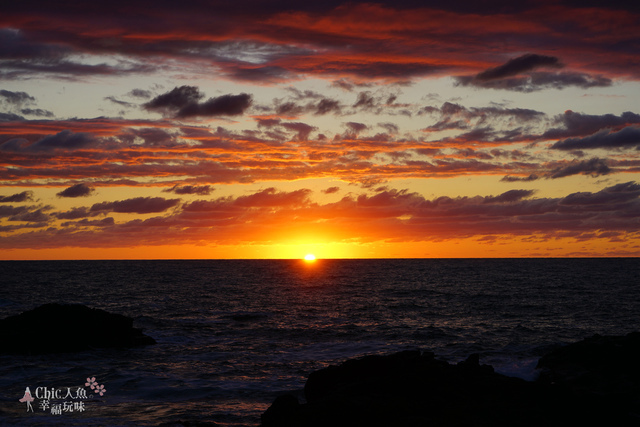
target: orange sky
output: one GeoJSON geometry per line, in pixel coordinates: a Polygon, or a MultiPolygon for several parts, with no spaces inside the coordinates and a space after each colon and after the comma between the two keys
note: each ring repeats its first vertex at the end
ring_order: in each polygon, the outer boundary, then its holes
{"type": "Polygon", "coordinates": [[[326,3],[294,7],[292,2],[191,2],[176,9],[171,3],[115,0],[108,7],[84,2],[11,4],[0,17],[0,207],[0,259],[205,258],[301,258],[310,252],[321,258],[640,256],[640,134],[638,45],[640,10],[615,2],[603,7],[584,7],[572,2],[534,1],[521,4],[462,2],[326,3]]]}

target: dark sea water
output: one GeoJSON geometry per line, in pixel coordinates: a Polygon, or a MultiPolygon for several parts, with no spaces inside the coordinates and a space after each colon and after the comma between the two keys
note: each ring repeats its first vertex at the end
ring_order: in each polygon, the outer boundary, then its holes
{"type": "MultiPolygon", "coordinates": [[[[458,259],[454,260],[320,260],[312,264],[297,260],[127,261],[0,262],[0,319],[50,302],[79,303],[132,317],[136,326],[157,340],[158,345],[122,350],[93,350],[80,353],[31,356],[0,356],[0,425],[177,425],[181,422],[211,421],[223,426],[257,426],[260,416],[276,396],[288,392],[300,395],[309,372],[354,357],[416,348],[434,351],[437,357],[454,363],[475,352],[502,373],[533,380],[538,357],[556,346],[580,340],[595,333],[617,335],[640,330],[640,263],[638,259],[458,259]],[[91,376],[108,391],[82,401],[84,408],[56,413],[41,409],[42,398],[33,402],[34,412],[26,412],[26,404],[18,402],[28,386],[33,394],[38,387],[78,390],[91,376]]],[[[52,319],[41,326],[52,334],[74,334],[74,324],[61,324],[52,319]]]]}

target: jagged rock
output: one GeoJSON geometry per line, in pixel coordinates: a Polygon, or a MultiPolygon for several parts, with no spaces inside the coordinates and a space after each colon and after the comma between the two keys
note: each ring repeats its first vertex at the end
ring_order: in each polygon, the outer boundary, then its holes
{"type": "Polygon", "coordinates": [[[292,395],[288,394],[286,395],[278,396],[273,403],[261,416],[262,423],[266,425],[289,425],[293,420],[289,417],[295,414],[300,404],[297,398],[292,395]]]}
{"type": "Polygon", "coordinates": [[[0,338],[2,353],[49,353],[82,351],[94,348],[128,347],[155,344],[155,340],[132,326],[134,322],[131,318],[78,304],[46,304],[29,311],[0,320],[0,338]]]}
{"type": "Polygon", "coordinates": [[[278,398],[262,417],[262,427],[379,426],[510,426],[614,425],[619,426],[639,425],[633,414],[617,406],[610,406],[596,395],[579,394],[564,385],[544,382],[531,382],[494,373],[492,366],[479,364],[479,355],[472,355],[466,360],[455,365],[435,359],[432,352],[406,351],[386,356],[375,355],[347,361],[337,366],[330,366],[310,374],[304,390],[307,403],[300,404],[294,396],[278,398]]]}
{"type": "Polygon", "coordinates": [[[539,380],[550,383],[558,382],[566,385],[577,391],[588,391],[603,394],[614,392],[640,390],[640,332],[636,332],[623,336],[607,336],[595,335],[578,342],[559,348],[542,357],[537,365],[541,371],[539,380]]]}
{"type": "Polygon", "coordinates": [[[537,365],[540,370],[539,382],[561,384],[579,395],[596,397],[614,412],[625,412],[638,419],[636,424],[640,425],[640,332],[635,332],[624,336],[607,336],[595,335],[578,342],[559,348],[542,357],[537,365]]]}

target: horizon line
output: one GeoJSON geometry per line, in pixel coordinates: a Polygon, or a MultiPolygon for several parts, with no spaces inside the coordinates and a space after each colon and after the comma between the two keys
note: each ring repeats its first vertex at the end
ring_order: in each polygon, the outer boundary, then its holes
{"type": "MultiPolygon", "coordinates": [[[[640,255],[636,256],[608,256],[587,255],[583,256],[525,256],[503,257],[360,257],[338,258],[317,258],[313,261],[359,260],[488,260],[492,259],[499,260],[506,260],[511,259],[515,260],[528,259],[635,259],[640,258],[640,255]]],[[[305,258],[69,258],[67,259],[0,259],[0,262],[43,262],[66,261],[305,261],[305,258]]]]}

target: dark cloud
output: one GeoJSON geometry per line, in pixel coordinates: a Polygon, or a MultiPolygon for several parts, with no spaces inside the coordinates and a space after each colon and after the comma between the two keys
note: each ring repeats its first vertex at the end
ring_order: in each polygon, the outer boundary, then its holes
{"type": "MultiPolygon", "coordinates": [[[[592,75],[584,73],[572,72],[549,73],[543,72],[531,73],[531,80],[529,86],[534,88],[547,88],[562,89],[566,87],[576,87],[584,89],[596,87],[609,87],[613,83],[611,79],[600,75],[592,75]]],[[[520,91],[528,92],[528,86],[520,91]]]]}
{"type": "Polygon", "coordinates": [[[349,130],[357,134],[367,129],[369,127],[365,124],[357,122],[347,122],[346,125],[349,130]]]}
{"type": "Polygon", "coordinates": [[[190,195],[199,195],[201,196],[210,195],[214,188],[209,185],[198,186],[190,185],[184,185],[180,186],[176,185],[171,188],[163,190],[163,192],[169,192],[181,195],[189,194],[190,195]]]}
{"type": "Polygon", "coordinates": [[[7,122],[20,121],[24,121],[25,119],[24,117],[11,113],[0,113],[0,122],[7,122]]]}
{"type": "Polygon", "coordinates": [[[127,62],[114,65],[104,63],[102,64],[83,64],[65,60],[57,61],[45,61],[41,62],[25,61],[4,61],[4,71],[0,68],[0,78],[9,80],[14,79],[31,79],[36,78],[42,75],[47,75],[52,78],[76,80],[84,76],[97,75],[145,74],[154,71],[154,66],[142,63],[136,64],[127,62]]]}
{"type": "Polygon", "coordinates": [[[418,154],[420,155],[429,156],[434,156],[441,155],[442,153],[441,149],[437,148],[420,148],[412,150],[414,151],[418,154]]]}
{"type": "MultiPolygon", "coordinates": [[[[16,233],[0,240],[1,248],[28,247],[36,248],[70,246],[83,247],[101,245],[108,247],[140,244],[157,245],[195,243],[205,241],[215,244],[246,242],[268,242],[287,233],[293,236],[312,228],[322,235],[336,235],[337,241],[356,238],[364,242],[392,239],[397,242],[436,241],[493,235],[513,238],[534,236],[541,241],[562,238],[583,239],[594,232],[601,239],[617,238],[635,244],[639,224],[640,183],[628,182],[611,186],[596,192],[581,192],[558,198],[532,198],[532,190],[511,190],[496,196],[453,197],[439,197],[429,200],[417,193],[377,186],[374,194],[350,194],[333,203],[319,204],[310,201],[311,190],[281,191],[271,187],[245,196],[193,201],[167,216],[133,220],[119,225],[107,219],[103,222],[88,219],[69,223],[67,230],[43,228],[33,233],[16,233]],[[98,226],[98,230],[74,234],[73,227],[98,226]]],[[[32,218],[39,216],[33,207],[32,218]]]]}
{"type": "Polygon", "coordinates": [[[0,144],[0,152],[17,152],[22,150],[29,145],[29,141],[23,138],[12,138],[0,144]]]}
{"type": "Polygon", "coordinates": [[[538,120],[544,117],[546,114],[540,111],[522,108],[510,108],[488,107],[483,107],[477,108],[473,107],[468,110],[474,115],[483,118],[488,117],[492,118],[505,117],[509,117],[525,122],[538,120]]]}
{"type": "Polygon", "coordinates": [[[333,186],[321,191],[325,194],[333,194],[339,192],[340,188],[336,186],[333,186]]]}
{"type": "Polygon", "coordinates": [[[29,41],[25,38],[23,32],[13,29],[5,28],[0,30],[0,59],[9,60],[31,59],[38,58],[53,61],[62,57],[71,52],[70,49],[55,45],[48,44],[29,41]]]}
{"type": "Polygon", "coordinates": [[[40,109],[35,109],[25,108],[20,110],[21,113],[27,115],[31,115],[39,117],[45,117],[49,118],[54,117],[54,115],[51,111],[40,109]]]}
{"type": "Polygon", "coordinates": [[[109,97],[105,97],[104,99],[121,106],[126,107],[132,107],[137,106],[137,104],[129,102],[119,100],[113,96],[107,96],[109,97]]]}
{"type": "Polygon", "coordinates": [[[29,212],[29,207],[25,206],[13,207],[15,206],[7,205],[0,205],[0,218],[12,217],[18,215],[23,214],[29,212]]]}
{"type": "Polygon", "coordinates": [[[436,123],[424,129],[424,131],[434,132],[441,131],[457,129],[461,130],[466,129],[470,127],[466,121],[461,119],[457,120],[451,120],[449,117],[436,123]]]}
{"type": "Polygon", "coordinates": [[[312,99],[316,100],[324,98],[324,96],[316,91],[308,90],[301,90],[294,87],[288,87],[284,89],[291,94],[295,100],[301,100],[312,99]]]}
{"type": "Polygon", "coordinates": [[[471,158],[475,158],[489,160],[493,159],[492,155],[483,151],[475,150],[471,148],[464,148],[466,149],[456,150],[454,156],[456,157],[471,158]]]}
{"type": "Polygon", "coordinates": [[[86,218],[79,221],[71,221],[62,223],[62,227],[66,227],[81,226],[110,227],[115,225],[115,220],[111,217],[107,217],[100,220],[90,220],[86,218]]]}
{"type": "Polygon", "coordinates": [[[571,138],[556,142],[551,148],[561,150],[573,150],[594,149],[598,148],[609,149],[628,148],[633,147],[640,148],[640,127],[634,126],[628,126],[619,131],[615,132],[608,130],[602,130],[592,135],[581,138],[571,138]]]}
{"type": "Polygon", "coordinates": [[[535,191],[531,190],[510,190],[498,196],[490,196],[484,198],[483,203],[487,204],[494,203],[510,203],[519,201],[534,194],[535,191]]]}
{"type": "MultiPolygon", "coordinates": [[[[543,178],[551,175],[560,176],[573,171],[563,169],[572,164],[565,161],[542,163],[549,152],[522,146],[525,152],[518,154],[511,150],[493,152],[479,147],[493,147],[510,141],[524,143],[539,140],[539,131],[529,140],[524,139],[526,132],[519,130],[518,139],[502,139],[507,135],[496,127],[496,122],[515,130],[529,122],[532,126],[543,127],[546,121],[534,119],[542,114],[532,110],[496,107],[472,108],[450,102],[432,110],[438,120],[456,115],[469,120],[471,131],[450,139],[427,141],[408,134],[401,137],[388,133],[381,133],[379,121],[342,123],[343,129],[329,139],[331,146],[325,144],[310,122],[282,120],[268,116],[253,116],[254,120],[265,125],[250,133],[241,130],[213,129],[208,126],[182,124],[178,129],[166,120],[157,121],[106,119],[52,121],[40,120],[2,125],[4,132],[21,132],[26,138],[10,138],[1,145],[3,164],[14,166],[0,169],[0,177],[4,182],[23,183],[35,176],[44,181],[57,182],[86,182],[95,185],[118,185],[116,177],[140,185],[147,182],[157,183],[169,176],[184,176],[186,184],[206,184],[304,179],[314,176],[331,176],[355,183],[360,176],[382,179],[493,174],[501,178],[507,175],[522,177],[533,174],[543,178]],[[44,144],[37,135],[55,128],[88,129],[87,135],[101,135],[99,140],[81,139],[79,144],[71,144],[72,130],[56,136],[57,144],[44,144]],[[308,141],[302,151],[295,140],[308,141]],[[30,149],[30,145],[42,145],[40,151],[30,149]],[[408,158],[411,153],[421,154],[421,158],[408,158]],[[56,150],[51,147],[81,147],[56,150]],[[206,151],[216,149],[215,157],[206,151]],[[491,123],[485,127],[478,123],[491,123]]],[[[638,171],[638,164],[617,157],[604,165],[617,173],[638,171]]],[[[608,172],[605,167],[594,168],[584,170],[594,174],[608,172]]],[[[575,158],[579,161],[605,155],[575,158]]],[[[386,130],[394,131],[393,125],[386,130]]]]}
{"type": "Polygon", "coordinates": [[[319,115],[324,115],[330,113],[340,114],[342,110],[342,107],[340,102],[336,100],[326,98],[321,100],[320,100],[316,106],[316,110],[315,110],[314,114],[319,115]]]}
{"type": "Polygon", "coordinates": [[[625,182],[604,189],[596,193],[585,192],[573,193],[561,200],[560,205],[579,206],[610,205],[609,209],[613,209],[617,208],[616,204],[625,203],[632,201],[636,201],[640,196],[640,184],[633,182],[625,182]]]}
{"type": "Polygon", "coordinates": [[[251,105],[252,101],[251,95],[244,93],[237,95],[223,95],[215,98],[211,98],[204,102],[199,102],[204,96],[196,86],[186,86],[177,87],[167,93],[160,95],[143,105],[144,108],[151,111],[157,111],[174,115],[178,118],[200,117],[213,116],[226,116],[241,115],[251,105]]]}
{"type": "Polygon", "coordinates": [[[498,136],[493,127],[487,126],[482,127],[477,127],[467,132],[459,135],[454,139],[464,142],[492,141],[498,139],[498,136]]]}
{"type": "Polygon", "coordinates": [[[359,93],[356,101],[353,105],[354,108],[359,108],[365,110],[370,110],[378,107],[378,103],[373,95],[368,91],[359,93]]]}
{"type": "Polygon", "coordinates": [[[380,90],[375,93],[368,91],[359,92],[355,102],[350,106],[357,111],[360,110],[375,114],[399,114],[411,117],[412,113],[410,110],[411,104],[404,104],[396,102],[398,99],[398,94],[380,90]]]}
{"type": "Polygon", "coordinates": [[[247,196],[240,196],[236,198],[231,197],[219,198],[215,200],[199,200],[185,204],[182,208],[182,212],[187,214],[189,218],[195,218],[202,213],[209,213],[218,212],[225,217],[230,217],[243,214],[247,209],[252,210],[254,208],[281,209],[302,207],[310,205],[309,196],[312,191],[308,189],[302,189],[289,192],[285,191],[280,191],[272,187],[270,187],[247,196]]]}
{"type": "Polygon", "coordinates": [[[259,127],[265,127],[270,128],[278,125],[281,123],[281,119],[265,118],[256,118],[259,127]]]}
{"type": "Polygon", "coordinates": [[[181,108],[175,115],[180,118],[196,117],[201,116],[230,116],[241,115],[248,109],[252,102],[251,95],[244,93],[237,95],[225,95],[210,99],[202,103],[190,103],[181,108]]]}
{"type": "Polygon", "coordinates": [[[100,214],[100,212],[90,212],[87,207],[80,207],[78,208],[73,208],[69,211],[59,212],[53,214],[56,218],[60,219],[64,219],[71,220],[90,217],[95,216],[100,214]]]}
{"type": "Polygon", "coordinates": [[[0,90],[0,98],[3,98],[6,103],[19,106],[26,103],[30,103],[35,101],[35,97],[31,96],[25,92],[14,92],[6,90],[0,90]]]}
{"type": "Polygon", "coordinates": [[[441,118],[438,122],[424,129],[426,131],[439,131],[451,129],[469,129],[469,124],[468,120],[472,117],[468,109],[456,103],[445,102],[439,109],[435,107],[424,107],[419,114],[425,112],[433,114],[434,113],[440,113],[441,118]]]}
{"type": "Polygon", "coordinates": [[[96,190],[83,183],[80,183],[67,188],[62,191],[57,193],[58,197],[66,198],[70,198],[85,197],[89,196],[96,190]]]}
{"type": "Polygon", "coordinates": [[[525,123],[537,121],[545,117],[545,113],[531,109],[515,108],[487,107],[475,107],[467,108],[459,104],[449,102],[445,102],[440,108],[434,107],[425,107],[421,109],[419,114],[440,114],[440,120],[436,123],[424,129],[426,131],[440,131],[452,129],[468,129],[473,126],[481,126],[493,121],[504,119],[517,121],[517,123],[525,123]]]}
{"type": "Polygon", "coordinates": [[[220,210],[229,209],[231,208],[232,202],[231,198],[219,198],[215,200],[197,200],[192,202],[186,203],[182,206],[182,214],[187,216],[192,217],[196,216],[202,213],[206,213],[220,210]]]}
{"type": "Polygon", "coordinates": [[[296,206],[305,205],[309,203],[309,199],[308,198],[312,191],[308,189],[302,189],[289,192],[283,191],[279,191],[272,187],[263,190],[251,195],[237,197],[234,203],[235,205],[245,207],[273,207],[296,206]]]}
{"type": "Polygon", "coordinates": [[[444,65],[430,63],[426,63],[423,58],[412,58],[408,60],[396,62],[395,61],[379,60],[373,55],[369,61],[352,61],[351,58],[346,57],[335,60],[330,59],[323,63],[316,72],[332,77],[334,76],[345,75],[373,80],[376,79],[388,79],[395,80],[404,85],[409,85],[410,78],[429,76],[436,76],[441,75],[454,67],[448,64],[444,65]]]}
{"type": "Polygon", "coordinates": [[[556,57],[533,54],[529,53],[516,58],[510,59],[506,63],[496,67],[488,69],[476,75],[475,79],[479,81],[486,81],[502,79],[531,71],[537,68],[560,68],[563,66],[556,57]]]}
{"type": "Polygon", "coordinates": [[[563,127],[548,129],[541,137],[551,139],[557,139],[575,136],[584,136],[593,134],[603,129],[620,129],[628,125],[640,123],[640,115],[632,112],[625,112],[618,116],[613,114],[593,115],[578,113],[571,110],[567,110],[563,114],[556,117],[556,122],[563,125],[563,127]]]}
{"type": "Polygon", "coordinates": [[[16,203],[28,201],[32,201],[33,199],[33,192],[31,191],[22,191],[24,192],[14,194],[9,196],[0,196],[0,203],[16,203]]]}
{"type": "Polygon", "coordinates": [[[227,66],[225,69],[229,76],[237,80],[258,83],[265,83],[267,84],[284,82],[292,80],[292,73],[288,70],[284,68],[276,66],[270,66],[250,67],[238,65],[234,66],[227,66]]]}
{"type": "Polygon", "coordinates": [[[566,87],[578,87],[582,88],[605,87],[612,85],[612,80],[604,76],[568,71],[564,72],[534,71],[539,68],[560,68],[564,66],[557,57],[534,54],[527,54],[522,56],[512,59],[501,65],[481,72],[474,76],[456,76],[456,86],[471,86],[483,88],[509,90],[521,92],[531,92],[544,89],[562,89],[566,87]]]}
{"type": "Polygon", "coordinates": [[[181,199],[168,199],[157,197],[138,197],[135,198],[112,202],[95,203],[90,209],[91,212],[106,212],[129,213],[145,214],[162,212],[178,205],[181,199]]]}
{"type": "Polygon", "coordinates": [[[492,80],[478,80],[474,77],[470,76],[455,76],[456,86],[470,86],[488,89],[500,89],[528,93],[545,89],[563,89],[567,87],[577,87],[585,89],[595,87],[607,87],[612,85],[612,80],[602,76],[595,76],[583,73],[571,72],[561,72],[557,73],[549,72],[534,72],[527,76],[521,76],[492,80]]]}
{"type": "Polygon", "coordinates": [[[135,98],[147,99],[152,97],[152,93],[150,91],[141,89],[134,89],[127,93],[127,95],[128,95],[135,98]]]}
{"type": "MultiPolygon", "coordinates": [[[[115,224],[115,220],[111,217],[107,217],[101,220],[91,221],[90,222],[89,220],[88,225],[98,226],[103,227],[112,226],[115,224]]],[[[88,221],[86,219],[82,221],[88,221]]]]}
{"type": "Polygon", "coordinates": [[[393,123],[387,122],[385,123],[378,123],[378,127],[379,126],[385,129],[388,133],[393,134],[397,134],[400,130],[399,126],[393,123]]]}
{"type": "Polygon", "coordinates": [[[456,76],[456,85],[463,86],[470,86],[493,89],[501,89],[522,92],[531,92],[544,89],[561,89],[568,87],[590,88],[595,87],[606,87],[612,85],[612,80],[604,76],[568,71],[564,72],[534,71],[539,68],[563,68],[557,57],[533,54],[527,54],[508,61],[504,64],[484,71],[474,76],[456,76]]]}
{"type": "Polygon", "coordinates": [[[281,125],[288,130],[296,132],[296,139],[300,141],[304,141],[308,140],[311,132],[318,129],[317,127],[308,125],[304,123],[298,122],[293,122],[291,123],[282,123],[281,125]]]}
{"type": "MultiPolygon", "coordinates": [[[[76,52],[88,53],[78,46],[58,40],[58,43],[50,41],[49,37],[57,38],[61,36],[62,32],[52,32],[44,31],[39,37],[32,32],[28,39],[23,31],[11,29],[0,29],[0,60],[2,64],[0,71],[0,78],[11,80],[18,80],[31,79],[46,74],[53,78],[73,79],[86,75],[105,75],[135,73],[145,73],[155,70],[155,66],[142,61],[137,63],[131,59],[125,60],[118,60],[114,63],[84,64],[71,59],[76,52]]],[[[66,34],[71,38],[64,41],[78,40],[76,35],[66,34]]]]}
{"type": "Polygon", "coordinates": [[[580,174],[595,176],[606,175],[612,172],[611,170],[607,165],[605,160],[597,158],[593,158],[585,161],[576,162],[564,167],[556,169],[549,174],[548,177],[553,179],[566,177],[568,176],[580,174]]]}
{"type": "Polygon", "coordinates": [[[144,127],[140,128],[128,128],[124,134],[120,135],[120,139],[130,144],[138,143],[137,138],[144,140],[144,145],[157,147],[164,146],[166,147],[179,145],[178,136],[174,131],[153,127],[144,127]]]}
{"type": "Polygon", "coordinates": [[[45,208],[38,208],[38,209],[21,212],[8,218],[8,221],[18,221],[38,223],[47,223],[50,219],[49,215],[45,213],[45,208]]]}
{"type": "Polygon", "coordinates": [[[22,138],[12,138],[0,144],[0,151],[9,152],[51,152],[57,150],[75,150],[89,147],[97,145],[99,142],[92,134],[81,132],[75,133],[70,130],[65,130],[54,135],[49,135],[32,143],[26,139],[22,138]]]}
{"type": "Polygon", "coordinates": [[[54,135],[47,136],[36,142],[28,146],[29,151],[47,151],[59,149],[68,150],[73,150],[87,147],[94,145],[98,142],[93,135],[86,133],[75,133],[69,130],[66,130],[54,135]]]}
{"type": "Polygon", "coordinates": [[[342,113],[344,106],[340,101],[326,97],[311,91],[299,91],[289,87],[289,91],[294,93],[293,99],[288,99],[285,101],[279,99],[275,101],[275,112],[278,116],[287,117],[297,117],[306,113],[317,115],[324,115],[332,113],[338,115],[342,113]],[[303,101],[310,101],[305,103],[303,101]]]}
{"type": "Polygon", "coordinates": [[[185,86],[176,87],[171,91],[156,97],[142,106],[148,110],[167,110],[174,111],[179,110],[192,103],[197,103],[200,99],[204,98],[204,94],[201,93],[197,87],[184,85],[185,86]]]}
{"type": "Polygon", "coordinates": [[[520,177],[508,175],[503,177],[500,181],[505,182],[529,182],[534,181],[539,179],[539,176],[535,174],[530,174],[529,176],[525,177],[520,177]]]}
{"type": "MultiPolygon", "coordinates": [[[[24,78],[26,74],[48,72],[67,77],[82,74],[140,72],[181,67],[203,74],[212,72],[225,77],[268,84],[308,75],[332,76],[341,87],[351,88],[360,80],[379,78],[403,82],[414,76],[443,75],[453,70],[476,69],[487,62],[479,53],[496,51],[525,52],[536,46],[543,52],[571,52],[576,61],[593,69],[613,68],[615,74],[636,74],[634,61],[637,44],[631,35],[636,21],[626,13],[611,14],[609,2],[597,6],[596,11],[583,12],[575,5],[534,1],[507,4],[493,0],[479,4],[470,1],[446,2],[441,1],[349,2],[334,0],[311,6],[310,3],[249,1],[222,5],[217,2],[215,16],[203,12],[209,3],[200,1],[182,5],[178,14],[170,1],[154,2],[154,19],[140,20],[132,17],[147,16],[146,4],[117,1],[108,4],[80,5],[73,2],[55,8],[39,0],[4,8],[0,23],[5,29],[23,25],[26,31],[2,29],[0,52],[13,63],[3,69],[5,77],[24,78]],[[118,66],[103,64],[92,66],[74,61],[79,55],[125,57],[118,66]]],[[[494,78],[559,65],[556,57],[528,53],[481,73],[494,78]]]]}
{"type": "Polygon", "coordinates": [[[308,110],[303,106],[301,106],[294,102],[287,102],[276,105],[275,111],[277,115],[287,117],[296,117],[303,114],[308,110]]]}
{"type": "Polygon", "coordinates": [[[345,90],[350,92],[357,88],[372,87],[374,84],[368,83],[355,82],[349,79],[345,78],[341,78],[332,82],[332,86],[345,90]]]}

